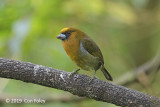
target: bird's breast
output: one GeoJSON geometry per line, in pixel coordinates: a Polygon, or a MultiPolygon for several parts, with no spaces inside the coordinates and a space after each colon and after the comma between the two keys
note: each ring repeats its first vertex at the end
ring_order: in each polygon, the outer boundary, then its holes
{"type": "Polygon", "coordinates": [[[71,39],[70,37],[70,40],[67,40],[63,42],[63,47],[67,54],[73,61],[76,60],[77,55],[78,57],[79,51],[79,41],[75,40],[77,39],[71,39]]]}
{"type": "Polygon", "coordinates": [[[70,39],[69,41],[65,41],[63,42],[63,46],[68,56],[81,68],[85,70],[89,70],[87,71],[93,70],[97,70],[99,67],[99,62],[98,58],[94,56],[87,52],[87,50],[85,50],[81,42],[70,39]]]}

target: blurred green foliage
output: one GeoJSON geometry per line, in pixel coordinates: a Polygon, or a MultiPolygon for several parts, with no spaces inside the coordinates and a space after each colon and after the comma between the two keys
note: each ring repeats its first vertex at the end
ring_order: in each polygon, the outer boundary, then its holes
{"type": "MultiPolygon", "coordinates": [[[[64,51],[60,41],[55,38],[63,27],[73,27],[81,29],[96,41],[102,51],[106,66],[113,76],[114,79],[137,67],[154,57],[156,53],[159,49],[160,43],[160,1],[158,0],[110,0],[47,0],[0,0],[0,56],[34,63],[48,66],[59,69],[62,69],[70,72],[77,68],[75,64],[71,61],[64,51]]],[[[0,89],[0,94],[11,94],[16,96],[45,95],[45,96],[56,93],[60,96],[66,92],[61,91],[32,84],[29,84],[13,80],[0,79],[1,88],[0,89]]],[[[114,105],[91,100],[87,100],[79,103],[69,102],[64,104],[60,102],[46,103],[45,107],[73,107],[77,106],[82,107],[91,107],[89,106],[100,107],[114,107],[114,105]]],[[[4,107],[40,107],[45,105],[31,104],[24,104],[20,105],[4,104],[4,107]]],[[[158,75],[153,85],[152,91],[156,90],[156,94],[151,92],[152,95],[160,96],[158,75]]],[[[133,85],[132,88],[145,92],[148,90],[139,85],[140,89],[137,89],[137,85],[133,85]]],[[[97,76],[101,79],[105,80],[105,79],[102,73],[98,71],[97,76]]],[[[92,72],[81,71],[82,74],[92,75],[92,72]]]]}

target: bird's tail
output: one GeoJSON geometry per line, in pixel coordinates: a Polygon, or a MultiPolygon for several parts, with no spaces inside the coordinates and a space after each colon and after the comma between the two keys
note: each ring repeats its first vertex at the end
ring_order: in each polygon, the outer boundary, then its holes
{"type": "Polygon", "coordinates": [[[113,81],[113,80],[110,74],[106,69],[103,64],[102,64],[101,68],[100,68],[104,75],[107,80],[113,81]]]}

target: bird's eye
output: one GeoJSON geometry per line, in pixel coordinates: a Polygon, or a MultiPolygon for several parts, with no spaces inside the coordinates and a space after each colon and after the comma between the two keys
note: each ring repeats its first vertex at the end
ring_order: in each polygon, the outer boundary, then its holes
{"type": "Polygon", "coordinates": [[[67,36],[70,36],[71,32],[66,32],[67,36]]]}

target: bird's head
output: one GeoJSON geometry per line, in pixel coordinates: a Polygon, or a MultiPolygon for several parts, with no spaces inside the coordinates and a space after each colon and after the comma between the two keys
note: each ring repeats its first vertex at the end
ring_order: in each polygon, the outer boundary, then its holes
{"type": "Polygon", "coordinates": [[[75,28],[65,27],[67,28],[63,28],[60,33],[57,37],[57,39],[61,39],[63,41],[68,40],[70,37],[79,39],[85,36],[85,33],[75,28]]]}

